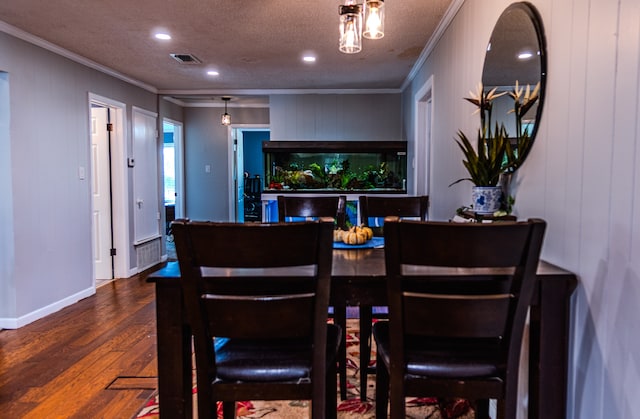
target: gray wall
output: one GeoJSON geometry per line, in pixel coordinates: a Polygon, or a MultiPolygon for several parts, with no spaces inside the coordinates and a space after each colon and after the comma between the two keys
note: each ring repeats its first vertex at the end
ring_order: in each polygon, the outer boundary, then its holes
{"type": "MultiPolygon", "coordinates": [[[[640,216],[640,130],[638,124],[640,96],[640,1],[636,0],[532,0],[542,15],[548,46],[547,97],[538,136],[530,156],[516,176],[516,211],[519,217],[542,217],[548,222],[543,254],[544,258],[576,273],[581,281],[572,301],[572,320],[568,417],[575,419],[589,418],[616,419],[637,418],[640,414],[640,334],[637,327],[640,314],[640,216]]],[[[464,174],[460,153],[452,139],[459,128],[471,133],[478,127],[477,115],[471,115],[474,108],[461,99],[480,81],[485,48],[499,14],[511,3],[507,0],[470,0],[465,3],[411,85],[403,94],[404,121],[409,140],[413,140],[413,95],[433,75],[434,112],[432,154],[433,181],[431,190],[432,216],[438,219],[450,218],[456,208],[469,202],[470,183],[448,187],[449,183],[464,174]]]]}
{"type": "Polygon", "coordinates": [[[54,307],[64,306],[93,292],[91,218],[89,117],[88,96],[90,92],[127,104],[127,126],[130,131],[131,105],[157,112],[157,95],[0,32],[0,71],[9,73],[9,135],[1,129],[7,118],[5,111],[0,119],[0,148],[3,154],[0,172],[2,194],[0,248],[2,267],[0,271],[0,318],[28,322],[54,307]],[[79,167],[87,169],[85,180],[79,179],[79,167]]]}
{"type": "MultiPolygon", "coordinates": [[[[186,187],[185,196],[186,200],[185,207],[186,217],[196,220],[229,221],[229,198],[230,190],[229,179],[231,168],[229,167],[230,149],[229,144],[230,128],[220,124],[220,110],[216,108],[185,108],[184,112],[185,118],[185,181],[186,187]],[[210,172],[205,172],[208,165],[210,172]]],[[[269,124],[269,108],[229,108],[233,125],[269,124]]]]}

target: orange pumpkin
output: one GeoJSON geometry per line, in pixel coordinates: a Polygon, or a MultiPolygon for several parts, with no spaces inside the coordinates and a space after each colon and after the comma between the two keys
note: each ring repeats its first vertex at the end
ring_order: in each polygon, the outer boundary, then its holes
{"type": "Polygon", "coordinates": [[[367,241],[366,234],[357,228],[353,227],[348,231],[343,234],[343,241],[344,243],[353,245],[358,244],[363,244],[367,241]]]}
{"type": "Polygon", "coordinates": [[[362,226],[361,228],[360,226],[361,231],[365,234],[367,240],[371,240],[373,237],[373,230],[370,228],[366,226],[362,226]]]}

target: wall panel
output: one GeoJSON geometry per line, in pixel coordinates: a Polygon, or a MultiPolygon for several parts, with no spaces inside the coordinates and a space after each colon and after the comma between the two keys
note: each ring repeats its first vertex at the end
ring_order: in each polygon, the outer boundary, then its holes
{"type": "MultiPolygon", "coordinates": [[[[639,182],[640,153],[638,143],[640,104],[640,0],[573,0],[569,1],[533,0],[541,14],[548,35],[548,93],[538,136],[530,157],[517,174],[516,211],[521,218],[536,216],[546,219],[548,226],[543,253],[545,259],[576,272],[581,282],[573,299],[568,418],[625,418],[638,416],[640,404],[636,389],[640,386],[640,335],[635,332],[640,314],[640,281],[638,255],[640,239],[639,182]]],[[[474,129],[477,123],[460,100],[479,75],[483,56],[475,52],[483,49],[489,26],[510,2],[499,0],[466,1],[410,88],[404,92],[403,105],[412,107],[410,98],[426,77],[434,76],[434,145],[432,165],[436,182],[431,192],[433,217],[446,219],[456,207],[464,203],[466,191],[446,187],[455,173],[462,173],[461,156],[449,142],[456,129],[474,129]],[[459,84],[467,86],[462,92],[459,84]]]]}
{"type": "Polygon", "coordinates": [[[270,99],[270,119],[271,139],[278,140],[402,140],[401,119],[401,100],[399,94],[309,94],[305,95],[272,95],[270,99]]]}

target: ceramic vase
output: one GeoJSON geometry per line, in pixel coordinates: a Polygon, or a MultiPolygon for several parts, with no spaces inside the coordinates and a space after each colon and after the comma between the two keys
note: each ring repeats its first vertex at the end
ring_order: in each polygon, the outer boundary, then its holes
{"type": "Polygon", "coordinates": [[[500,186],[490,187],[486,187],[474,186],[472,189],[472,199],[473,211],[479,214],[492,214],[500,209],[502,198],[502,189],[500,186]]]}

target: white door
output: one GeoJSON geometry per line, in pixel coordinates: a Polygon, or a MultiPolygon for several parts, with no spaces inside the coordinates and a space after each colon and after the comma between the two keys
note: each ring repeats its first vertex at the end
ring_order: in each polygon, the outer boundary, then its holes
{"type": "Polygon", "coordinates": [[[96,280],[108,280],[113,278],[112,259],[111,253],[112,245],[111,210],[109,155],[109,137],[107,129],[108,117],[108,108],[102,107],[91,107],[91,151],[92,187],[93,211],[92,215],[94,263],[96,280]]]}
{"type": "MultiPolygon", "coordinates": [[[[134,197],[134,229],[135,237],[134,244],[140,244],[160,237],[160,223],[158,178],[159,174],[158,167],[158,150],[157,141],[158,137],[157,124],[157,114],[135,107],[132,109],[133,131],[133,139],[134,173],[133,177],[134,197]]],[[[144,267],[137,266],[142,270],[144,267]]]]}

